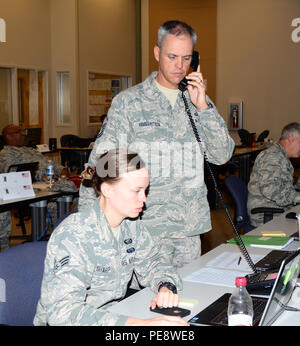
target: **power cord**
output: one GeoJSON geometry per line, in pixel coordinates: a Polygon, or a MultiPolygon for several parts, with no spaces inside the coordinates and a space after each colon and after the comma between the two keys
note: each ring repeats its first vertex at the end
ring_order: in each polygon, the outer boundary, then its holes
{"type": "Polygon", "coordinates": [[[294,307],[288,306],[284,306],[284,308],[286,311],[299,312],[300,310],[300,309],[294,307]]]}
{"type": "Polygon", "coordinates": [[[211,167],[208,161],[208,159],[203,147],[194,121],[189,108],[187,100],[184,94],[184,91],[182,91],[182,96],[187,114],[189,118],[194,134],[199,145],[200,150],[202,153],[204,157],[204,161],[207,167],[213,181],[214,187],[217,194],[220,199],[224,209],[230,222],[238,240],[238,243],[242,253],[253,272],[255,274],[258,272],[248,252],[232,219],[226,204],[221,193],[218,188],[216,180],[211,167]]]}

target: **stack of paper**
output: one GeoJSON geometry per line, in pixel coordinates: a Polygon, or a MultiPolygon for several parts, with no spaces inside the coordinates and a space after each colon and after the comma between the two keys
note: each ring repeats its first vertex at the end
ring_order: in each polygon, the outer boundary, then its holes
{"type": "MultiPolygon", "coordinates": [[[[235,287],[235,278],[240,276],[244,276],[250,272],[248,271],[252,271],[247,262],[242,256],[240,252],[225,252],[210,260],[206,265],[206,266],[184,277],[183,281],[195,282],[204,284],[217,285],[231,287],[235,287]]],[[[263,255],[254,254],[250,256],[255,263],[261,259],[263,255]]]]}

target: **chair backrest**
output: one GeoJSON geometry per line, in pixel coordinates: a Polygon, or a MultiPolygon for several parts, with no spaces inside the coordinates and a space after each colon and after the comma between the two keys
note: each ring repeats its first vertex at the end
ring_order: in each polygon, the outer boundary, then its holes
{"type": "Polygon", "coordinates": [[[0,150],[2,150],[4,146],[5,145],[4,140],[2,135],[0,135],[0,150]]]}
{"type": "Polygon", "coordinates": [[[26,129],[25,146],[34,148],[37,146],[35,145],[41,144],[42,128],[28,128],[26,129]]]}
{"type": "Polygon", "coordinates": [[[67,135],[62,135],[60,139],[61,145],[63,147],[76,147],[80,148],[89,147],[90,143],[96,139],[94,138],[82,138],[78,136],[70,134],[65,134],[67,135]]]}
{"type": "Polygon", "coordinates": [[[236,220],[236,224],[238,228],[244,227],[249,221],[249,217],[247,207],[248,191],[246,186],[242,180],[236,176],[234,175],[229,175],[225,180],[225,184],[231,195],[235,203],[236,209],[235,213],[236,212],[235,216],[236,220]]]}
{"type": "Polygon", "coordinates": [[[255,133],[251,133],[245,129],[239,129],[238,132],[238,134],[240,138],[242,145],[249,147],[251,147],[254,139],[255,133]]]}
{"type": "Polygon", "coordinates": [[[269,130],[265,130],[258,136],[257,141],[258,142],[264,142],[264,139],[268,137],[269,134],[269,130]]]}
{"type": "Polygon", "coordinates": [[[0,289],[4,286],[5,292],[0,297],[0,324],[16,326],[33,326],[33,321],[36,311],[37,304],[39,299],[44,268],[44,261],[46,254],[47,241],[36,241],[34,242],[29,242],[19,245],[13,247],[0,252],[0,278],[2,282],[0,289]]]}
{"type": "Polygon", "coordinates": [[[60,140],[62,148],[63,147],[77,147],[78,145],[78,143],[79,137],[75,135],[70,134],[66,134],[66,135],[61,136],[60,140]]]}

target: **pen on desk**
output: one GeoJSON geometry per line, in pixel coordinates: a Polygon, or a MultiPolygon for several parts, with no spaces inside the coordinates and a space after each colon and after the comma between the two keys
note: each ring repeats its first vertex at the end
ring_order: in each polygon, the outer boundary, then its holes
{"type": "Polygon", "coordinates": [[[238,260],[238,265],[240,265],[241,260],[241,258],[242,260],[241,255],[238,260]]]}

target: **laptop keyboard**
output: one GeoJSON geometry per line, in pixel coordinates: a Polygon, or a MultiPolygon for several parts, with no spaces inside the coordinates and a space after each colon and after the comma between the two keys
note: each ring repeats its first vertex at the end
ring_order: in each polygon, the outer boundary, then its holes
{"type": "MultiPolygon", "coordinates": [[[[267,303],[267,299],[259,298],[253,298],[252,296],[253,308],[253,325],[259,324],[258,323],[262,316],[264,310],[267,303]]],[[[215,325],[220,325],[227,326],[228,324],[228,316],[227,309],[225,309],[217,316],[210,322],[215,325]]]]}
{"type": "Polygon", "coordinates": [[[270,274],[268,273],[270,272],[261,272],[256,274],[250,275],[248,275],[246,276],[247,280],[247,284],[257,283],[258,282],[265,281],[270,274]]]}

